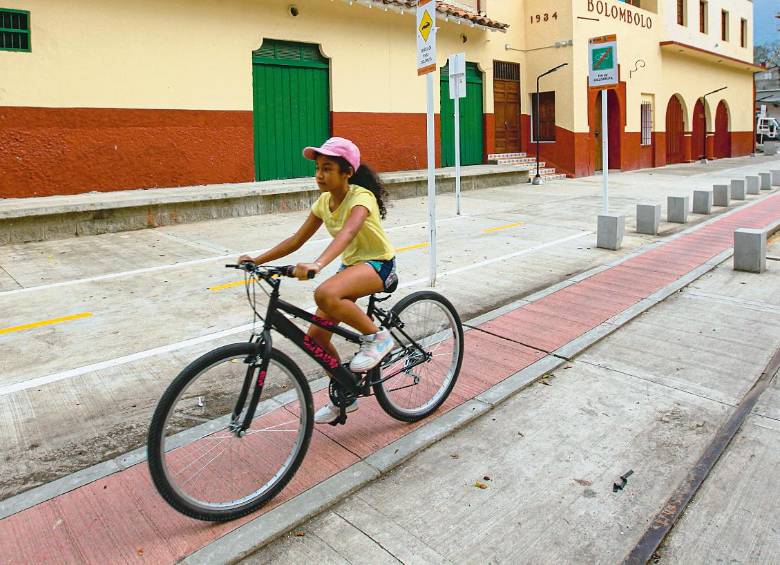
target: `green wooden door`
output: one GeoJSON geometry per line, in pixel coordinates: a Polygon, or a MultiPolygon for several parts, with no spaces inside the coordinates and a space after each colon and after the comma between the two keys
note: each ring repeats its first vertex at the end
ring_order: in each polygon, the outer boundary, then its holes
{"type": "Polygon", "coordinates": [[[269,40],[265,40],[261,48],[253,53],[253,87],[255,178],[261,180],[290,178],[310,176],[314,174],[313,163],[302,157],[301,152],[304,147],[310,145],[321,145],[330,135],[329,90],[328,60],[322,57],[316,45],[269,40]]]}
{"type": "MultiPolygon", "coordinates": [[[[483,160],[483,93],[482,74],[478,69],[476,63],[466,63],[466,97],[460,99],[461,165],[467,165],[481,164],[483,160]]],[[[454,102],[449,96],[449,88],[448,67],[444,66],[440,71],[441,125],[441,166],[454,166],[455,162],[454,137],[454,102]]]]}

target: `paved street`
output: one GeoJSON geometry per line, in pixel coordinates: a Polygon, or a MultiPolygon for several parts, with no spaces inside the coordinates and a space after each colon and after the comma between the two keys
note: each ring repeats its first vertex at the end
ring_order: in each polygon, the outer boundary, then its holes
{"type": "MultiPolygon", "coordinates": [[[[308,524],[249,559],[298,561],[313,555],[326,562],[390,560],[423,561],[506,561],[617,560],[629,549],[632,537],[660,506],[778,346],[780,301],[777,262],[763,275],[734,274],[729,261],[591,349],[541,383],[531,387],[308,524]],[[629,468],[635,470],[624,492],[612,494],[611,483],[629,468]],[[420,505],[421,493],[436,493],[429,504],[420,505]]],[[[239,254],[267,247],[292,232],[305,216],[300,213],[226,220],[1,248],[0,393],[3,499],[142,446],[151,413],[164,387],[190,359],[221,344],[247,339],[251,321],[236,274],[221,267],[239,254]]],[[[633,234],[635,203],[657,202],[720,182],[780,166],[778,159],[747,158],[612,175],[611,210],[627,215],[627,235],[621,252],[595,249],[595,216],[601,209],[600,177],[562,181],[538,187],[527,185],[464,192],[464,216],[455,217],[453,196],[439,196],[439,291],[449,297],[466,320],[648,246],[690,226],[663,223],[660,237],[633,234]]],[[[741,453],[749,453],[756,477],[776,464],[778,390],[775,382],[696,501],[701,513],[689,511],[665,547],[663,558],[685,563],[686,536],[698,538],[717,516],[726,530],[735,513],[711,509],[724,504],[716,482],[735,483],[741,453]]],[[[426,286],[425,201],[395,200],[386,224],[399,253],[401,296],[426,286]]],[[[761,563],[777,554],[777,533],[763,517],[754,528],[761,563]]],[[[285,282],[284,295],[293,302],[309,306],[314,283],[285,282]]],[[[326,243],[320,234],[289,262],[308,259],[326,243]]],[[[727,543],[726,548],[744,555],[745,536],[727,543]]],[[[746,499],[762,503],[756,485],[745,484],[746,499]]],[[[320,376],[309,362],[297,357],[312,379],[320,376]]],[[[776,495],[779,487],[770,483],[764,486],[776,495]]],[[[709,219],[692,214],[692,224],[709,219]]],[[[767,191],[747,205],[768,197],[767,191]]],[[[780,254],[775,242],[769,253],[780,254]]]]}

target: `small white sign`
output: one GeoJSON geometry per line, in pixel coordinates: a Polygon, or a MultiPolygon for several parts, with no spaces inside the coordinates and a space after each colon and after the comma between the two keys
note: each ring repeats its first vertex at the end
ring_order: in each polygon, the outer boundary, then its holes
{"type": "Polygon", "coordinates": [[[458,53],[450,56],[449,61],[449,95],[451,99],[466,97],[466,80],[465,73],[466,69],[465,60],[465,53],[458,53]]]}
{"type": "Polygon", "coordinates": [[[416,26],[417,48],[417,70],[418,76],[424,75],[436,71],[436,28],[435,24],[436,10],[436,0],[431,0],[427,2],[418,4],[417,11],[416,26]]]}
{"type": "Polygon", "coordinates": [[[589,40],[588,66],[589,70],[588,82],[590,88],[602,88],[616,86],[619,80],[618,71],[617,43],[615,35],[611,35],[594,38],[589,40]]]}

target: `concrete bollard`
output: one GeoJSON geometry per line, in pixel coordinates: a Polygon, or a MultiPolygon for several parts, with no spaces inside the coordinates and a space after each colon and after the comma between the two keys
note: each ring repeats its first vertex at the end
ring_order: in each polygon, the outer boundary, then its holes
{"type": "Polygon", "coordinates": [[[774,186],[780,186],[780,170],[772,170],[771,172],[770,170],[771,178],[771,185],[774,186]]]}
{"type": "Polygon", "coordinates": [[[660,224],[661,208],[661,204],[637,204],[637,210],[636,231],[643,234],[656,235],[658,234],[660,224]]]}
{"type": "Polygon", "coordinates": [[[771,177],[770,173],[764,172],[759,173],[760,183],[760,190],[771,190],[771,177]]]}
{"type": "Polygon", "coordinates": [[[740,228],[734,231],[734,270],[761,273],[766,271],[767,232],[763,230],[755,229],[740,228]]]}
{"type": "Polygon", "coordinates": [[[688,196],[669,196],[667,199],[667,221],[673,223],[687,223],[690,209],[690,200],[688,196]]]}
{"type": "Polygon", "coordinates": [[[713,195],[712,191],[700,190],[695,190],[693,194],[693,213],[707,215],[711,214],[713,202],[713,195]]]}
{"type": "Polygon", "coordinates": [[[625,230],[625,216],[612,214],[601,214],[598,216],[597,229],[597,247],[605,249],[616,250],[621,249],[625,230]]]}
{"type": "Polygon", "coordinates": [[[760,177],[756,175],[754,176],[747,176],[746,179],[747,195],[758,195],[760,192],[760,177]]]}
{"type": "Polygon", "coordinates": [[[713,202],[714,206],[728,207],[730,202],[730,185],[714,185],[713,190],[713,202]]]}
{"type": "Polygon", "coordinates": [[[735,200],[746,200],[746,191],[745,180],[739,179],[733,179],[731,182],[731,197],[735,200]]]}

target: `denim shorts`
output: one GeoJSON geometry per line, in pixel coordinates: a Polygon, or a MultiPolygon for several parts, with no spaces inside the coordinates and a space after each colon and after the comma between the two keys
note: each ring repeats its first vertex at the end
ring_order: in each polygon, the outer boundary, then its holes
{"type": "MultiPolygon", "coordinates": [[[[364,263],[368,264],[375,269],[382,281],[385,292],[393,292],[397,286],[398,278],[396,268],[396,262],[395,258],[388,260],[372,260],[364,261],[364,263]]],[[[348,265],[342,264],[338,271],[340,272],[349,267],[348,265]]]]}

